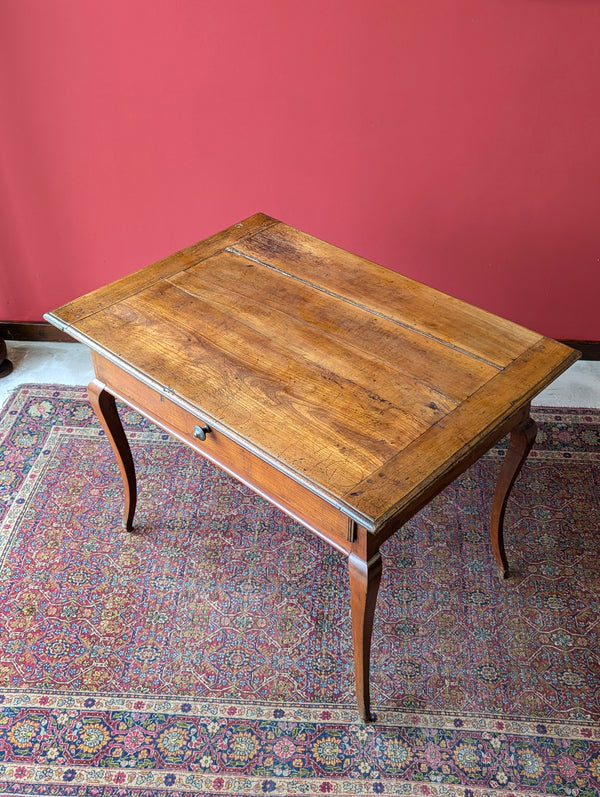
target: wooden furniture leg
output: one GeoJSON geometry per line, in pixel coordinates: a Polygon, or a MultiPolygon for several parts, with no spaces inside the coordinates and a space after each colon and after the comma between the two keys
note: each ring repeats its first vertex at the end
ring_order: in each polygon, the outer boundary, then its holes
{"type": "Polygon", "coordinates": [[[501,578],[506,579],[509,575],[509,568],[504,546],[503,531],[505,510],[512,488],[531,449],[536,438],[537,428],[535,421],[527,414],[526,418],[516,425],[510,434],[509,445],[497,483],[492,506],[490,535],[494,555],[501,578]]]}
{"type": "Polygon", "coordinates": [[[375,720],[370,711],[370,663],[371,641],[375,608],[382,570],[381,556],[378,551],[370,560],[365,561],[355,554],[350,554],[348,563],[350,584],[356,684],[356,694],[360,718],[366,723],[375,720]]]}
{"type": "Polygon", "coordinates": [[[133,527],[133,521],[137,500],[137,492],[135,468],[129,444],[126,436],[117,410],[114,396],[107,391],[103,383],[96,379],[88,385],[88,394],[90,402],[96,414],[102,425],[115,454],[123,479],[125,500],[123,514],[123,525],[127,531],[131,531],[133,527]]]}

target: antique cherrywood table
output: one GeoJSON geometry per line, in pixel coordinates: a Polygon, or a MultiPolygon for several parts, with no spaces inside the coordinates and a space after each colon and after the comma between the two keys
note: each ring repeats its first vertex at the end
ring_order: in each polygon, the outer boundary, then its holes
{"type": "Polygon", "coordinates": [[[381,573],[380,545],[408,519],[508,432],[510,440],[491,510],[491,543],[502,576],[509,574],[502,536],[504,511],[510,490],[535,438],[536,428],[530,417],[530,400],[578,358],[571,349],[312,237],[260,213],[212,237],[49,313],[46,319],[91,348],[96,377],[89,387],[90,398],[116,453],[125,484],[124,527],[131,530],[137,497],[133,459],[114,402],[119,398],[262,495],[348,557],[358,707],[362,719],[370,720],[369,659],[375,606],[381,573]]]}

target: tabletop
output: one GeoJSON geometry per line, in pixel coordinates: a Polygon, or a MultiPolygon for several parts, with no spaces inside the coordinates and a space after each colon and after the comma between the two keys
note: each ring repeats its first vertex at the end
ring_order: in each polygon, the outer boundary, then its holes
{"type": "Polygon", "coordinates": [[[258,214],[216,235],[66,305],[47,316],[50,321],[156,389],[200,412],[209,424],[353,516],[374,534],[441,479],[472,454],[479,456],[478,446],[579,357],[568,347],[318,239],[263,214],[258,214]]]}

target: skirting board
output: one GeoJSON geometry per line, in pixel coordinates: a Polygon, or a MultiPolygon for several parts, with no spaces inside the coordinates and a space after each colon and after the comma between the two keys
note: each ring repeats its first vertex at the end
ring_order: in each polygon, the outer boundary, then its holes
{"type": "MultiPolygon", "coordinates": [[[[44,322],[0,322],[0,337],[6,340],[58,342],[74,342],[72,338],[52,325],[44,322]]],[[[581,352],[583,360],[600,360],[600,341],[563,340],[562,342],[581,352]]]]}
{"type": "Polygon", "coordinates": [[[27,341],[60,342],[75,342],[73,338],[52,325],[45,322],[0,322],[0,337],[9,341],[27,341]]]}

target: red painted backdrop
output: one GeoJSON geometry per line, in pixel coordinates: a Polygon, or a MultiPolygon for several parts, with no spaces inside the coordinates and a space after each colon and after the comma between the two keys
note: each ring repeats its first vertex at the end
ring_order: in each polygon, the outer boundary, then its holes
{"type": "Polygon", "coordinates": [[[600,339],[597,298],[600,287],[600,3],[582,0],[141,0],[0,0],[0,320],[39,320],[45,311],[260,210],[544,333],[561,338],[600,339]]]}

